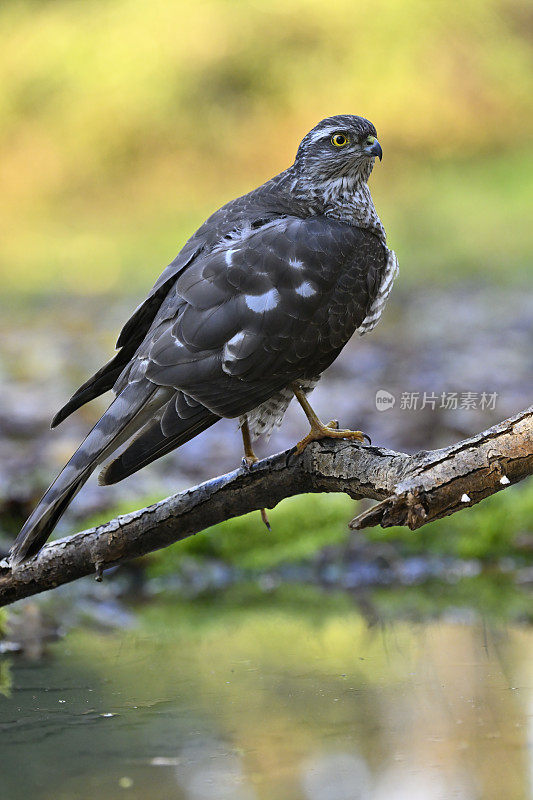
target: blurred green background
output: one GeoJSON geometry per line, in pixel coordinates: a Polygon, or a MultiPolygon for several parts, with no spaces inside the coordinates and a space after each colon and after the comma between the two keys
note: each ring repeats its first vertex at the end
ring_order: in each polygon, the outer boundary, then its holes
{"type": "Polygon", "coordinates": [[[330,5],[318,0],[260,2],[213,0],[191,3],[162,0],[4,0],[0,8],[0,266],[3,291],[12,295],[62,291],[80,293],[143,292],[209,212],[291,164],[300,138],[321,118],[334,113],[358,113],[374,121],[385,153],[372,179],[374,197],[402,267],[402,282],[447,281],[466,275],[505,282],[523,280],[533,239],[528,203],[533,181],[532,47],[533,9],[528,0],[431,0],[338,0],[330,5]]]}
{"type": "MultiPolygon", "coordinates": [[[[382,443],[401,447],[433,446],[473,432],[522,407],[526,372],[523,342],[529,311],[517,306],[532,254],[531,195],[533,181],[533,6],[523,0],[431,0],[374,0],[370,2],[302,0],[262,2],[138,0],[5,0],[0,7],[0,265],[4,304],[2,347],[8,443],[42,434],[44,443],[10,470],[20,477],[34,472],[32,487],[11,513],[21,479],[5,494],[14,532],[36,496],[67,457],[80,431],[43,435],[50,412],[103,358],[120,323],[204,218],[225,201],[257,185],[291,164],[300,138],[325,115],[348,112],[367,116],[375,122],[385,155],[370,179],[375,202],[400,261],[401,275],[390,306],[376,333],[353,346],[354,375],[339,373],[333,403],[344,416],[343,395],[366,423],[374,392],[392,372],[385,355],[393,345],[403,366],[393,388],[498,389],[505,402],[494,418],[431,416],[406,425],[406,414],[388,427],[376,412],[367,424],[382,443]],[[435,354],[428,345],[429,322],[416,302],[435,306],[434,334],[440,348],[435,354]],[[507,348],[496,355],[492,333],[497,304],[502,317],[497,324],[507,348]],[[351,399],[361,366],[365,374],[363,402],[351,399]],[[109,306],[83,305],[87,296],[110,297],[109,306]],[[450,361],[455,349],[469,353],[469,360],[457,366],[450,361]],[[477,376],[475,368],[491,351],[492,367],[477,376]],[[479,284],[490,286],[493,293],[471,301],[479,284]],[[418,360],[419,374],[399,381],[418,360]],[[456,295],[423,298],[428,289],[456,295]],[[456,312],[467,298],[467,310],[460,319],[456,312]],[[44,450],[52,440],[59,442],[56,451],[44,450]],[[418,356],[401,353],[401,342],[418,356]],[[415,329],[415,338],[408,341],[406,327],[415,329]],[[369,369],[381,359],[381,374],[369,369]]],[[[188,481],[208,477],[194,449],[178,454],[188,481]]],[[[101,407],[92,406],[78,414],[82,426],[95,419],[101,407]]],[[[100,500],[84,510],[85,517],[101,509],[100,500]]],[[[121,501],[131,508],[132,496],[126,492],[121,501]]],[[[341,363],[349,370],[348,347],[341,363]]],[[[229,468],[234,459],[210,469],[229,468]]],[[[157,488],[143,485],[145,495],[157,488]]]]}
{"type": "MultiPolygon", "coordinates": [[[[260,2],[139,0],[5,0],[0,7],[0,265],[4,311],[0,325],[0,378],[5,378],[0,436],[0,520],[10,536],[104,405],[91,404],[52,436],[47,431],[48,419],[72,389],[107,357],[120,324],[203,219],[224,202],[257,185],[291,164],[300,138],[325,115],[348,112],[367,116],[375,122],[385,155],[371,177],[373,195],[402,269],[388,311],[375,333],[348,347],[324,384],[336,412],[387,446],[410,449],[444,444],[485,427],[524,406],[528,329],[532,317],[523,293],[533,249],[530,196],[533,185],[533,6],[524,0],[470,0],[454,5],[445,0],[343,0],[327,5],[318,0],[260,2]],[[492,415],[379,415],[372,406],[375,390],[387,385],[392,391],[478,389],[498,392],[502,402],[492,415]],[[475,295],[480,285],[489,287],[487,295],[475,295]]],[[[235,464],[234,437],[227,426],[219,441],[208,434],[166,462],[166,475],[152,467],[113,494],[86,487],[74,519],[109,515],[117,505],[126,510],[139,501],[231,468],[235,464]],[[227,449],[227,460],[212,457],[227,449]]],[[[419,548],[446,551],[446,542],[457,542],[454,553],[496,554],[510,547],[529,506],[531,493],[519,494],[519,519],[508,515],[503,500],[494,500],[496,512],[481,510],[469,534],[466,521],[445,521],[418,540],[419,548]]],[[[303,533],[292,558],[346,536],[344,507],[332,523],[333,498],[324,497],[309,544],[303,533]]],[[[288,446],[298,435],[288,414],[284,439],[273,439],[267,450],[288,446]]],[[[268,542],[274,561],[282,561],[284,551],[268,542]]],[[[317,389],[319,409],[327,403],[317,389]]]]}
{"type": "MultiPolygon", "coordinates": [[[[226,0],[2,0],[0,14],[0,553],[5,552],[35,502],[106,406],[93,402],[51,434],[48,421],[74,389],[108,358],[121,323],[207,214],[289,166],[301,137],[325,115],[357,113],[374,121],[385,156],[371,178],[372,193],[402,271],[377,331],[349,345],[312,396],[319,413],[368,432],[376,443],[408,452],[455,442],[517,412],[531,402],[531,292],[527,290],[533,245],[533,6],[529,0],[273,0],[269,2],[226,0]],[[494,392],[499,399],[494,410],[376,410],[375,392],[384,388],[392,392],[494,392]]],[[[399,800],[404,797],[525,800],[531,796],[533,485],[530,481],[413,534],[405,528],[348,533],[347,522],[361,509],[345,495],[310,495],[286,500],[270,513],[273,531],[267,535],[255,512],[123,567],[96,584],[90,577],[19,604],[0,616],[0,696],[0,729],[5,735],[0,794],[7,798],[132,797],[220,800],[356,800],[399,800]]],[[[236,467],[242,453],[234,421],[226,421],[114,488],[87,483],[57,528],[63,536],[236,467]]],[[[291,408],[281,429],[259,455],[289,447],[305,433],[302,414],[291,408]]]]}

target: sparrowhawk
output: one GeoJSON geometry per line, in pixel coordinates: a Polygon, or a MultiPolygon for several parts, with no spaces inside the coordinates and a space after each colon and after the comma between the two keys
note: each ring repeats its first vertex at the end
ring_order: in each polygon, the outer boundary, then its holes
{"type": "Polygon", "coordinates": [[[72,499],[96,467],[116,455],[100,474],[101,484],[115,483],[196,436],[223,417],[239,419],[248,467],[255,461],[251,440],[279,424],[293,395],[299,400],[311,424],[311,432],[296,446],[299,453],[314,438],[344,437],[362,441],[363,433],[321,424],[305,397],[356,331],[362,334],[376,326],[398,269],[395,253],[387,248],[385,232],[374,206],[367,183],[375,162],[383,153],[373,124],[360,116],[340,115],[321,120],[301,141],[293,165],[255,190],[226,204],[205,221],[163,273],[124,327],[117,342],[118,353],[75,393],[52,421],[53,428],[79,407],[112,388],[117,396],[61,472],[23,526],[10,552],[12,565],[38,552],[72,499]]]}

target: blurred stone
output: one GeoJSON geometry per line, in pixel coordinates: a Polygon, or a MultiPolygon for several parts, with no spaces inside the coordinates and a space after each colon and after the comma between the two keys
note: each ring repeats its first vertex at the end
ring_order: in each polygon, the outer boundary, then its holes
{"type": "MultiPolygon", "coordinates": [[[[370,335],[353,338],[313,392],[313,404],[323,419],[338,418],[343,426],[365,430],[375,444],[408,452],[442,446],[477,432],[529,405],[533,354],[530,344],[533,296],[513,288],[469,286],[402,293],[399,283],[380,324],[370,335]],[[439,407],[442,393],[477,393],[477,407],[450,409],[439,407]],[[378,411],[375,400],[377,391],[384,390],[395,397],[394,407],[378,411]],[[402,408],[402,395],[418,392],[418,409],[402,408]],[[495,408],[481,408],[479,401],[481,393],[496,394],[495,408]],[[438,399],[421,408],[424,396],[438,399]]],[[[50,301],[37,313],[5,313],[0,321],[0,374],[2,382],[0,413],[0,529],[12,534],[106,406],[106,398],[97,400],[80,410],[51,433],[48,421],[84,379],[110,357],[116,333],[134,305],[130,299],[103,302],[92,298],[69,298],[69,313],[65,316],[63,300],[50,301]]],[[[240,466],[241,444],[235,420],[224,420],[183,447],[114,487],[99,487],[94,477],[76,498],[58,527],[58,534],[70,533],[83,519],[117,505],[133,509],[148,496],[160,498],[240,466]]],[[[293,446],[308,426],[299,408],[291,404],[281,429],[275,432],[270,441],[257,443],[257,453],[262,456],[293,446]]]]}

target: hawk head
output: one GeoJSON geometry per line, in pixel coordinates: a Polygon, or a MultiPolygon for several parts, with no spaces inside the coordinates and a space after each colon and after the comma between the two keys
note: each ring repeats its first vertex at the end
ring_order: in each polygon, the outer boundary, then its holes
{"type": "Polygon", "coordinates": [[[299,174],[312,184],[318,184],[341,178],[368,180],[376,158],[382,159],[382,152],[374,125],[367,119],[351,115],[339,115],[324,119],[309,132],[300,143],[294,165],[299,174]]]}

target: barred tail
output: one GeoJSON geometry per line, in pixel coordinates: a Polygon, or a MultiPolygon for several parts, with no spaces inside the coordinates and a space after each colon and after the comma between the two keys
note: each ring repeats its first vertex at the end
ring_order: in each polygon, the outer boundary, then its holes
{"type": "Polygon", "coordinates": [[[217,422],[221,418],[201,406],[195,414],[186,419],[181,419],[176,415],[172,415],[171,425],[167,422],[170,414],[165,414],[161,420],[158,419],[141,430],[138,436],[134,438],[120,455],[103,469],[98,478],[100,485],[106,485],[113,484],[127,477],[190,440],[217,422]]]}
{"type": "Polygon", "coordinates": [[[13,567],[38,552],[47,540],[68,505],[87,480],[96,467],[101,463],[118,447],[134,435],[139,429],[169,398],[168,390],[162,390],[147,381],[128,385],[113,402],[48,489],[20,531],[10,551],[9,560],[13,567]]]}

